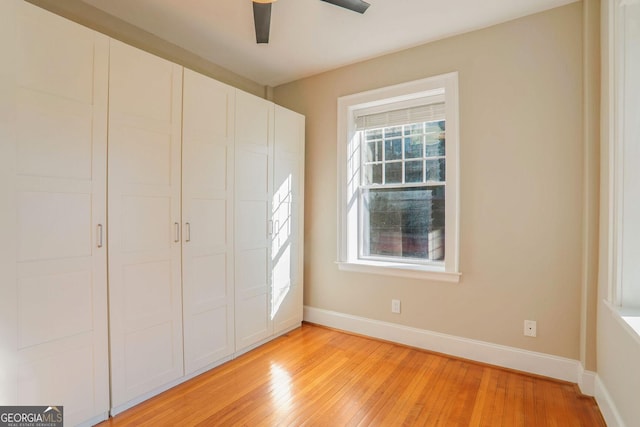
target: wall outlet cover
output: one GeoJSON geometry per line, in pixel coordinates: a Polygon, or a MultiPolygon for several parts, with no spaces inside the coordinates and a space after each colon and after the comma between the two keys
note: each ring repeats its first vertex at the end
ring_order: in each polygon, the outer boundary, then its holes
{"type": "Polygon", "coordinates": [[[397,313],[398,315],[401,311],[401,305],[400,300],[396,299],[394,299],[392,300],[391,309],[392,313],[397,313]]]}
{"type": "Polygon", "coordinates": [[[536,337],[537,335],[537,326],[536,321],[532,320],[525,320],[524,323],[524,335],[530,337],[536,337]]]}

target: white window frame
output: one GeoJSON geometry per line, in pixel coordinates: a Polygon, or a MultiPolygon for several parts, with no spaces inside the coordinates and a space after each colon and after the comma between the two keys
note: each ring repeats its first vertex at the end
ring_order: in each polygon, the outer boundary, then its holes
{"type": "MultiPolygon", "coordinates": [[[[627,147],[629,132],[625,122],[627,116],[625,100],[627,93],[625,43],[625,20],[626,6],[634,5],[638,8],[639,0],[610,0],[608,4],[609,10],[609,64],[608,83],[610,90],[609,109],[606,113],[610,125],[608,138],[610,142],[609,147],[609,231],[609,286],[606,304],[617,314],[622,323],[640,343],[640,283],[633,283],[632,295],[627,295],[629,283],[623,285],[623,275],[625,267],[625,236],[629,236],[625,231],[625,160],[630,157],[627,151],[631,148],[636,150],[640,148],[627,147]]],[[[637,252],[639,247],[635,244],[632,251],[637,252]]],[[[635,187],[635,183],[630,183],[628,187],[635,187]]]]}
{"type": "Polygon", "coordinates": [[[338,99],[338,240],[338,266],[341,270],[456,283],[460,281],[459,260],[459,143],[458,102],[458,72],[446,74],[342,97],[338,99]],[[416,263],[409,260],[371,259],[364,259],[359,254],[360,238],[359,226],[361,211],[359,207],[357,194],[360,183],[360,164],[359,151],[354,155],[350,154],[356,142],[355,111],[385,109],[386,106],[410,105],[423,102],[428,98],[434,99],[444,97],[446,130],[445,149],[446,154],[445,185],[445,262],[416,263]]]}

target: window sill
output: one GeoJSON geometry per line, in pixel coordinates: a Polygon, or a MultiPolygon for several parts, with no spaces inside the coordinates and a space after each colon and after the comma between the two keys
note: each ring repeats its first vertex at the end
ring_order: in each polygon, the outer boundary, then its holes
{"type": "Polygon", "coordinates": [[[374,261],[367,261],[359,260],[348,262],[337,262],[339,270],[345,271],[383,275],[407,278],[429,280],[454,283],[458,283],[462,273],[445,272],[443,267],[425,266],[421,265],[393,263],[374,261]]]}
{"type": "Polygon", "coordinates": [[[640,344],[640,309],[633,309],[616,306],[605,300],[605,304],[611,311],[614,316],[622,325],[629,334],[633,336],[636,341],[640,344]]]}

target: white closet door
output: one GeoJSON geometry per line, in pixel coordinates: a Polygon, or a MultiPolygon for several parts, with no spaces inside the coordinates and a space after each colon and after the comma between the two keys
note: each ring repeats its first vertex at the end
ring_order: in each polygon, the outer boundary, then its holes
{"type": "Polygon", "coordinates": [[[3,56],[3,63],[0,67],[0,224],[5,224],[0,227],[0,352],[3,356],[0,365],[0,406],[17,403],[17,360],[16,356],[17,330],[17,313],[16,242],[17,238],[15,226],[9,226],[17,223],[17,213],[14,199],[16,190],[16,140],[15,117],[17,60],[19,49],[15,40],[19,25],[17,18],[21,1],[0,1],[0,50],[3,56]]]}
{"type": "Polygon", "coordinates": [[[234,349],[233,242],[233,159],[235,90],[231,87],[189,70],[185,70],[183,94],[183,156],[182,179],[183,221],[185,233],[183,244],[183,274],[185,370],[187,374],[200,370],[233,353],[234,349]]]}
{"type": "Polygon", "coordinates": [[[66,424],[71,425],[105,416],[108,409],[108,367],[106,253],[104,236],[106,215],[106,150],[108,38],[27,3],[3,0],[0,14],[14,24],[7,26],[13,34],[2,34],[3,43],[13,43],[11,50],[3,51],[3,68],[8,68],[12,76],[3,75],[2,109],[0,107],[2,189],[1,220],[3,232],[1,241],[0,299],[2,303],[2,338],[13,337],[11,342],[3,341],[0,350],[2,365],[0,404],[41,405],[64,405],[66,424]]]}
{"type": "Polygon", "coordinates": [[[274,334],[299,326],[302,320],[303,294],[302,278],[303,270],[303,214],[305,117],[299,114],[275,105],[275,121],[274,189],[272,203],[272,217],[274,228],[272,239],[272,289],[271,310],[274,323],[274,334]]]}
{"type": "Polygon", "coordinates": [[[269,224],[271,211],[273,140],[273,103],[240,91],[236,91],[235,192],[235,312],[236,350],[246,349],[272,335],[273,330],[270,315],[270,228],[269,224]]]}
{"type": "Polygon", "coordinates": [[[119,406],[154,390],[183,375],[181,276],[180,179],[182,67],[113,40],[110,48],[108,188],[109,206],[109,282],[112,406],[117,412],[119,406]]]}

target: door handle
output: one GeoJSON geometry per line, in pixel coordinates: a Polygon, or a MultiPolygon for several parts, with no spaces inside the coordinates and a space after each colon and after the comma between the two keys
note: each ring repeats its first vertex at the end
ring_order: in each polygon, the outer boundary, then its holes
{"type": "Polygon", "coordinates": [[[177,243],[180,241],[180,224],[177,222],[174,223],[175,231],[175,238],[174,242],[177,243]]]}
{"type": "Polygon", "coordinates": [[[98,248],[102,248],[103,246],[103,226],[102,224],[98,224],[96,228],[97,236],[97,246],[98,248]]]}
{"type": "Polygon", "coordinates": [[[186,222],[185,225],[185,242],[190,242],[191,240],[191,227],[189,222],[186,222]]]}

